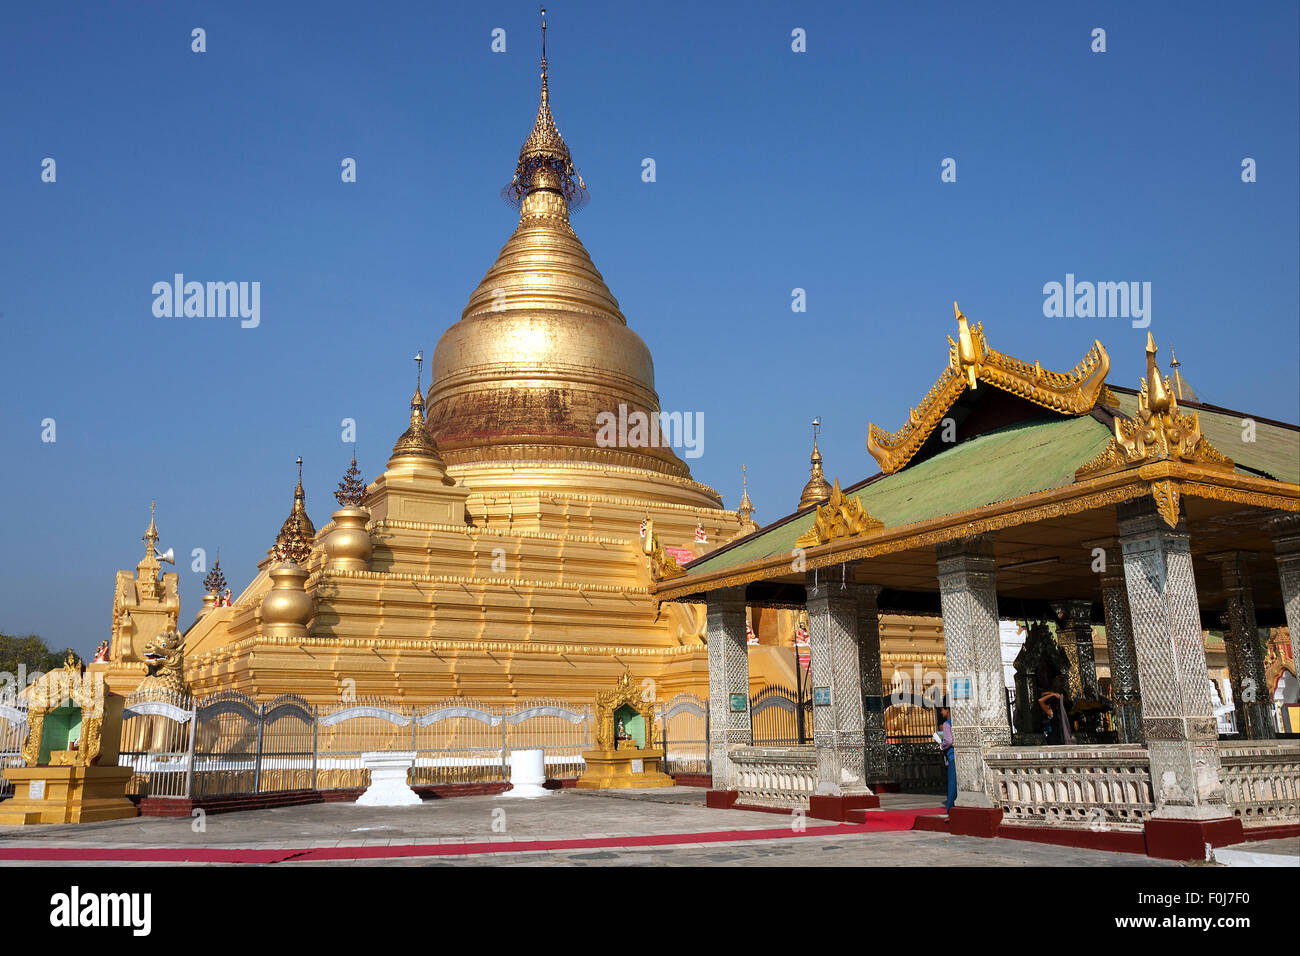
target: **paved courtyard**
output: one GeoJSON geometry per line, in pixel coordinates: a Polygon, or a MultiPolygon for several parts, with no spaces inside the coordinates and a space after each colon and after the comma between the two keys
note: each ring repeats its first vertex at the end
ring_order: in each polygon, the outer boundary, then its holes
{"type": "MultiPolygon", "coordinates": [[[[410,808],[364,808],[343,802],[205,816],[205,831],[196,833],[192,819],[144,818],[83,825],[0,827],[0,865],[110,865],[189,864],[479,866],[518,865],[637,866],[759,865],[764,866],[1170,866],[1144,856],[1051,846],[1014,840],[958,837],[909,829],[915,811],[935,809],[941,798],[922,795],[883,795],[881,812],[869,814],[866,825],[837,824],[789,815],[705,809],[702,789],[678,788],[654,791],[558,791],[536,800],[511,799],[500,795],[431,800],[410,808]]],[[[1295,854],[1289,842],[1247,845],[1254,853],[1295,854]]]]}

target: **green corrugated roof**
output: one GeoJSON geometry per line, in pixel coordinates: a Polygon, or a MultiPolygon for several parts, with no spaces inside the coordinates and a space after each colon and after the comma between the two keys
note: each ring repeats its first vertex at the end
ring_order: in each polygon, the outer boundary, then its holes
{"type": "MultiPolygon", "coordinates": [[[[929,459],[909,465],[897,473],[880,478],[856,491],[867,512],[889,528],[1011,499],[1072,483],[1075,470],[1101,452],[1111,436],[1106,426],[1091,416],[1065,417],[1047,414],[969,439],[929,459]]],[[[798,536],[812,525],[814,515],[811,511],[721,553],[698,562],[688,570],[691,575],[732,566],[782,553],[789,555],[798,536]]]]}
{"type": "MultiPolygon", "coordinates": [[[[1068,417],[1046,414],[974,437],[923,461],[911,463],[895,474],[883,476],[856,491],[868,513],[891,527],[964,511],[1073,483],[1076,469],[1101,453],[1110,439],[1111,431],[1091,415],[1068,417]]],[[[1253,443],[1243,441],[1242,414],[1198,407],[1202,431],[1213,445],[1240,465],[1286,482],[1300,483],[1300,429],[1256,421],[1253,443]]],[[[791,554],[797,538],[813,524],[814,512],[810,511],[692,565],[688,576],[724,569],[779,554],[791,554]]],[[[1135,414],[1137,395],[1116,391],[1123,413],[1135,414]]]]}
{"type": "MultiPolygon", "coordinates": [[[[1300,432],[1293,428],[1256,421],[1253,442],[1243,441],[1246,431],[1242,423],[1249,416],[1239,413],[1183,405],[1182,410],[1188,412],[1194,410],[1198,412],[1202,431],[1212,445],[1239,465],[1290,483],[1300,483],[1300,432]]],[[[1116,392],[1122,411],[1130,417],[1137,412],[1137,395],[1121,392],[1116,392]]]]}

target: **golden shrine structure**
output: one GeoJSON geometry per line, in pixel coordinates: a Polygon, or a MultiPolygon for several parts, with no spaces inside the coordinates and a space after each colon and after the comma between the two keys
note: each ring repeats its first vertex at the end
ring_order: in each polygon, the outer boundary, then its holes
{"type": "MultiPolygon", "coordinates": [[[[340,506],[319,531],[309,516],[300,472],[290,511],[255,579],[232,595],[218,566],[205,582],[203,609],[184,637],[184,685],[199,697],[230,689],[263,700],[290,692],[317,703],[374,696],[412,704],[453,697],[499,701],[543,697],[586,703],[630,667],[637,682],[652,679],[661,700],[683,691],[703,692],[707,682],[704,614],[692,605],[660,605],[650,594],[654,579],[757,527],[746,486],[737,510],[725,509],[717,491],[696,481],[669,444],[603,443],[597,433],[601,413],[659,415],[652,356],[626,318],[570,223],[570,210],[584,203],[587,192],[551,113],[547,62],[543,52],[540,103],[532,130],[521,147],[508,194],[521,210],[516,228],[432,354],[432,384],[424,394],[418,377],[406,424],[381,475],[367,485],[354,462],[336,495],[340,506]]],[[[137,570],[118,572],[110,645],[96,664],[119,694],[134,690],[150,671],[143,645],[178,626],[177,574],[161,574],[153,516],[137,570]]],[[[754,684],[794,685],[798,608],[756,608],[751,619],[754,684]]],[[[942,660],[934,621],[906,617],[885,626],[899,646],[898,668],[942,660]]],[[[803,495],[819,499],[822,462],[814,440],[811,480],[803,495]]]]}
{"type": "Polygon", "coordinates": [[[672,786],[675,782],[661,770],[661,764],[665,756],[664,751],[654,746],[655,706],[652,686],[636,687],[629,671],[625,671],[613,689],[600,692],[595,700],[596,747],[583,753],[586,768],[575,784],[578,789],[649,788],[672,786]]]}
{"type": "Polygon", "coordinates": [[[81,823],[135,817],[137,808],[124,796],[131,769],[117,765],[124,698],[106,691],[103,673],[85,671],[70,652],[65,665],[42,676],[23,692],[28,704],[27,720],[28,732],[21,753],[24,766],[6,768],[3,776],[14,785],[14,797],[0,803],[0,825],[39,823],[81,823]]]}

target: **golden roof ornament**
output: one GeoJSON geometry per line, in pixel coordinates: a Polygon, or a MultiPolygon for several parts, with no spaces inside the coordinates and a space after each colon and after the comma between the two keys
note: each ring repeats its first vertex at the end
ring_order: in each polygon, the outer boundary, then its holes
{"type": "Polygon", "coordinates": [[[683,575],[687,573],[678,564],[675,558],[666,552],[660,544],[653,530],[653,519],[647,517],[643,523],[644,527],[644,538],[642,547],[649,560],[649,568],[652,579],[658,581],[683,575]]]}
{"type": "Polygon", "coordinates": [[[305,564],[317,532],[305,510],[305,495],[301,479],[303,459],[299,457],[295,460],[298,467],[298,479],[294,494],[294,503],[290,514],[282,525],[270,554],[278,560],[290,560],[301,564],[305,564]]]}
{"type": "Polygon", "coordinates": [[[823,460],[816,440],[821,424],[819,416],[812,420],[813,436],[813,447],[810,459],[810,478],[802,490],[798,508],[802,510],[817,502],[825,501],[832,492],[831,484],[826,481],[823,471],[823,460]]]}
{"type": "Polygon", "coordinates": [[[540,78],[541,88],[539,107],[533,129],[521,147],[514,177],[502,192],[503,198],[512,205],[520,206],[527,195],[536,190],[546,190],[563,195],[570,211],[575,211],[584,205],[588,197],[586,186],[573,163],[568,147],[556,125],[550,108],[548,66],[546,51],[546,10],[541,8],[542,49],[540,78]]]}
{"type": "Polygon", "coordinates": [[[840,538],[861,535],[883,528],[885,524],[866,512],[858,495],[851,498],[844,495],[836,478],[826,504],[817,508],[813,526],[796,539],[796,547],[810,547],[826,543],[840,538]]]}
{"type": "Polygon", "coordinates": [[[218,595],[227,588],[227,581],[221,568],[219,554],[216,559],[212,568],[203,580],[203,585],[206,593],[218,595]]]}
{"type": "Polygon", "coordinates": [[[426,432],[425,405],[421,392],[423,355],[420,349],[414,357],[417,367],[417,386],[411,400],[409,425],[407,430],[401,435],[394,446],[390,460],[401,457],[415,457],[431,460],[440,468],[444,467],[444,462],[435,444],[426,432]]]}
{"type": "Polygon", "coordinates": [[[144,535],[141,540],[146,543],[146,559],[155,560],[154,556],[155,546],[160,537],[156,526],[155,517],[156,500],[151,500],[151,514],[150,523],[144,535]]]}
{"type": "MultiPolygon", "coordinates": [[[[1147,376],[1141,379],[1136,414],[1131,418],[1116,414],[1113,421],[1113,437],[1100,454],[1075,472],[1077,481],[1160,461],[1176,461],[1218,471],[1232,471],[1235,466],[1233,461],[1213,447],[1201,432],[1198,411],[1186,415],[1179,410],[1177,393],[1169,379],[1160,374],[1156,361],[1157,348],[1149,331],[1146,348],[1147,376]]],[[[1176,526],[1178,518],[1179,488],[1172,480],[1153,481],[1152,493],[1167,524],[1176,526]]]]}
{"type": "Polygon", "coordinates": [[[1114,402],[1114,397],[1104,385],[1109,368],[1109,357],[1099,339],[1071,372],[1061,373],[1043,369],[1039,362],[1027,363],[988,347],[981,322],[973,328],[954,301],[958,332],[956,342],[949,335],[949,364],[919,405],[910,409],[906,423],[897,431],[887,432],[873,423],[868,428],[868,448],[884,474],[892,474],[903,468],[920,450],[953,405],[967,389],[975,389],[981,381],[1045,408],[1065,415],[1081,415],[1090,412],[1099,401],[1114,402]]]}

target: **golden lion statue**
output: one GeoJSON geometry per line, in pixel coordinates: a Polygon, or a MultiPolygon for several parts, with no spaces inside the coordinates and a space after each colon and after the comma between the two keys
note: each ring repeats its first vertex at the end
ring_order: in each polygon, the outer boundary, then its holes
{"type": "Polygon", "coordinates": [[[187,692],[183,671],[184,638],[177,630],[171,630],[157,635],[144,646],[142,656],[148,668],[148,674],[138,685],[137,690],[164,690],[182,694],[187,692]]]}

